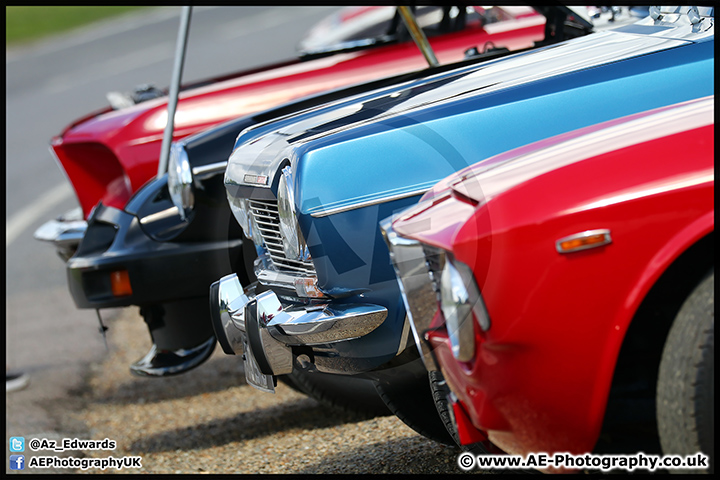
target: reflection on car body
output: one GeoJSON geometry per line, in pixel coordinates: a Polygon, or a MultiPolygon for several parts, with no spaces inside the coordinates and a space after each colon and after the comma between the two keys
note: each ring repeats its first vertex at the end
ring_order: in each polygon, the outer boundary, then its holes
{"type": "Polygon", "coordinates": [[[602,123],[506,152],[451,175],[428,192],[419,203],[383,224],[410,313],[417,342],[429,370],[441,370],[453,394],[450,399],[462,444],[490,441],[510,453],[524,455],[533,452],[582,454],[597,451],[654,453],[659,436],[664,454],[713,454],[713,426],[704,420],[714,412],[712,357],[693,352],[710,352],[713,339],[712,297],[714,236],[714,95],[602,123]],[[691,303],[704,291],[707,310],[691,303]]]}
{"type": "MultiPolygon", "coordinates": [[[[417,201],[419,196],[444,176],[503,151],[592,124],[713,93],[714,28],[710,17],[693,24],[684,12],[626,26],[472,66],[468,66],[319,107],[247,129],[238,137],[225,177],[230,205],[247,238],[253,240],[259,254],[254,267],[259,284],[273,292],[255,300],[250,294],[240,303],[219,302],[215,309],[215,330],[227,354],[242,350],[248,358],[247,340],[261,368],[249,382],[266,375],[262,388],[271,386],[270,376],[288,370],[287,354],[301,354],[296,342],[278,341],[278,331],[301,322],[306,328],[328,326],[328,332],[358,319],[356,314],[317,319],[317,309],[370,307],[372,328],[365,336],[329,337],[323,342],[304,344],[303,354],[309,355],[318,370],[333,373],[365,373],[381,379],[384,366],[412,348],[405,311],[386,248],[377,225],[380,220],[417,201]],[[289,321],[247,322],[264,303],[271,303],[289,321]],[[377,311],[386,310],[386,319],[375,327],[377,311]],[[279,351],[277,366],[264,352],[279,351]]],[[[244,290],[231,275],[214,285],[213,298],[225,298],[223,287],[244,290]]]]}

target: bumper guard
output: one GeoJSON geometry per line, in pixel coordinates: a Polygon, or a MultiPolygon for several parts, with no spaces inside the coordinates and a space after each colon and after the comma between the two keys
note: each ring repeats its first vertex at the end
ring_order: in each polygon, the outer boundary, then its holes
{"type": "Polygon", "coordinates": [[[63,260],[67,261],[75,252],[87,229],[87,223],[82,216],[82,211],[79,207],[65,213],[55,219],[47,221],[34,232],[34,239],[42,241],[49,242],[55,245],[58,254],[63,260]]]}
{"type": "Polygon", "coordinates": [[[255,295],[255,284],[244,289],[236,275],[231,274],[212,284],[210,292],[212,324],[219,342],[226,354],[243,354],[247,382],[260,390],[273,391],[271,377],[291,373],[293,365],[292,347],[328,344],[362,337],[376,329],[387,318],[387,309],[381,306],[362,304],[290,306],[284,307],[275,293],[268,291],[255,295]]]}

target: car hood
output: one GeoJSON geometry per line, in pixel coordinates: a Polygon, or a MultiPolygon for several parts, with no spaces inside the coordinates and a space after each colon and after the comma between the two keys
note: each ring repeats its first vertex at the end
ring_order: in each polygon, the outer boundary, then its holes
{"type": "MultiPolygon", "coordinates": [[[[392,224],[397,233],[448,250],[452,248],[452,239],[457,231],[476,209],[527,181],[580,162],[635,145],[713,124],[714,120],[714,95],[627,116],[587,127],[546,139],[508,151],[466,168],[440,181],[420,199],[419,203],[410,207],[399,214],[392,224]],[[452,196],[462,200],[460,204],[455,203],[450,207],[437,205],[452,196]],[[418,229],[417,225],[433,225],[432,229],[418,229]]],[[[614,199],[600,199],[590,205],[598,206],[611,203],[627,196],[621,196],[614,199]]],[[[684,182],[697,182],[697,178],[683,178],[684,182]]],[[[664,189],[664,185],[656,185],[656,189],[664,189]]],[[[649,189],[645,194],[655,190],[649,189]]]]}
{"type": "MultiPolygon", "coordinates": [[[[610,66],[631,58],[671,49],[712,38],[713,28],[694,34],[687,32],[685,26],[660,30],[650,21],[642,21],[616,30],[597,33],[540,49],[469,67],[462,68],[331,104],[298,115],[259,125],[246,130],[239,135],[226,172],[225,181],[230,196],[241,186],[270,188],[279,165],[290,162],[296,172],[296,182],[302,181],[303,173],[309,173],[308,165],[315,159],[324,159],[328,178],[332,178],[332,171],[342,171],[350,161],[350,155],[338,155],[331,161],[322,152],[332,146],[346,143],[349,152],[354,141],[364,137],[376,136],[382,132],[415,124],[425,124],[432,130],[431,122],[435,119],[482,109],[491,110],[507,102],[519,101],[522,97],[513,98],[512,93],[530,85],[537,87],[539,93],[554,82],[560,84],[572,73],[586,71],[601,66],[610,66]],[[264,184],[256,179],[268,179],[264,184]]],[[[361,177],[348,189],[343,180],[343,188],[335,193],[310,191],[305,184],[296,198],[300,211],[315,214],[364,199],[427,190],[438,178],[435,174],[424,180],[410,171],[402,183],[401,191],[396,191],[397,179],[377,174],[378,166],[370,162],[361,177]],[[307,193],[309,198],[301,198],[307,193]]],[[[582,109],[583,98],[576,98],[576,105],[568,104],[568,108],[582,109]]],[[[467,165],[457,164],[448,174],[467,165]]],[[[624,76],[620,68],[611,75],[624,76]]],[[[610,74],[605,70],[600,76],[610,74]]]]}

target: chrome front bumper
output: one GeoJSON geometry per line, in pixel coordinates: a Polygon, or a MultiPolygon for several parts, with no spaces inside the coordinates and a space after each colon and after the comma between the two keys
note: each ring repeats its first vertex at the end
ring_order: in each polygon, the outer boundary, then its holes
{"type": "Polygon", "coordinates": [[[390,252],[390,256],[396,273],[403,300],[417,347],[428,371],[440,370],[431,352],[430,345],[425,340],[425,333],[430,329],[433,318],[438,308],[437,297],[430,274],[424,249],[421,243],[417,241],[398,236],[391,226],[391,217],[379,223],[390,252]]]}
{"type": "Polygon", "coordinates": [[[34,238],[38,240],[53,243],[55,246],[59,255],[66,261],[76,252],[80,242],[84,236],[87,229],[87,223],[82,216],[82,211],[79,207],[45,223],[34,232],[34,238]]]}
{"type": "Polygon", "coordinates": [[[387,316],[387,309],[381,306],[362,304],[283,306],[278,296],[270,290],[255,295],[255,284],[244,289],[235,273],[224,277],[212,285],[210,291],[212,324],[219,342],[226,354],[243,354],[247,382],[260,390],[273,392],[274,388],[273,376],[291,373],[293,368],[293,347],[323,345],[359,338],[371,332],[381,325],[387,316]]]}

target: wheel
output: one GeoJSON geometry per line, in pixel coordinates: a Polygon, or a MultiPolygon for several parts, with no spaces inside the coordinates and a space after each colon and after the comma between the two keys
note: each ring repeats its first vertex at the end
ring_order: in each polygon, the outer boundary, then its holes
{"type": "Polygon", "coordinates": [[[291,375],[281,375],[277,377],[280,382],[288,386],[292,389],[303,394],[307,393],[302,389],[291,375]]]}
{"type": "MultiPolygon", "coordinates": [[[[440,371],[428,371],[431,394],[440,418],[446,430],[451,436],[455,444],[460,445],[460,440],[450,407],[448,397],[450,390],[445,381],[444,377],[440,371]]],[[[483,451],[478,453],[487,453],[483,451]]]]}
{"type": "Polygon", "coordinates": [[[291,374],[280,377],[281,381],[285,377],[285,383],[292,382],[297,386],[297,390],[315,399],[323,404],[336,408],[348,413],[365,416],[385,416],[391,414],[378,394],[372,380],[351,376],[322,373],[317,371],[311,372],[296,369],[291,374]]]}
{"type": "MultiPolygon", "coordinates": [[[[656,400],[659,437],[664,454],[692,455],[700,451],[710,456],[709,473],[714,472],[714,288],[714,269],[698,285],[683,304],[672,325],[663,351],[659,369],[656,400]]],[[[672,473],[696,473],[700,470],[671,470],[672,473]]]]}
{"type": "MultiPolygon", "coordinates": [[[[500,454],[504,452],[489,442],[483,442],[466,445],[461,445],[459,435],[451,406],[449,401],[450,389],[440,371],[431,371],[429,374],[431,390],[436,407],[443,423],[457,445],[464,451],[469,452],[475,455],[484,454],[500,454]]],[[[487,470],[486,473],[490,472],[492,470],[487,470]]]]}
{"type": "Polygon", "coordinates": [[[438,385],[433,386],[433,381],[437,382],[439,378],[432,376],[428,378],[428,372],[415,350],[414,355],[416,359],[390,369],[377,377],[375,381],[375,387],[390,411],[408,426],[420,434],[439,443],[456,447],[458,443],[453,435],[455,431],[448,413],[447,401],[443,402],[436,402],[436,392],[438,385]]]}

